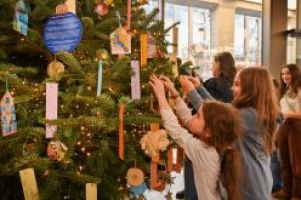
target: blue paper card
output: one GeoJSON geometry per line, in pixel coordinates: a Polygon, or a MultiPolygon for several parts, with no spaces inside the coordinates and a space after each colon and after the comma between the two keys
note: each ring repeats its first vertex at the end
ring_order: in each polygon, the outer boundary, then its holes
{"type": "Polygon", "coordinates": [[[27,36],[28,28],[28,15],[29,9],[27,5],[25,4],[23,0],[20,0],[16,5],[14,18],[13,25],[13,29],[17,31],[26,36],[27,36]]]}
{"type": "Polygon", "coordinates": [[[70,12],[68,12],[61,15],[56,15],[51,17],[47,22],[44,29],[44,41],[46,46],[51,52],[55,54],[59,51],[64,51],[71,52],[77,47],[80,42],[82,36],[83,30],[81,22],[77,16],[70,12]]]}

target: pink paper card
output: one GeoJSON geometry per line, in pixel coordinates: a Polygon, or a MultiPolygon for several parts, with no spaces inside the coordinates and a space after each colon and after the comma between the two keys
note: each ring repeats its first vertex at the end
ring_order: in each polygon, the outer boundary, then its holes
{"type": "Polygon", "coordinates": [[[131,61],[131,67],[132,71],[131,80],[131,93],[132,99],[139,99],[141,98],[141,94],[140,79],[140,74],[139,61],[135,60],[136,61],[131,61]]]}
{"type": "MultiPolygon", "coordinates": [[[[56,83],[46,83],[46,119],[49,120],[53,120],[57,119],[58,103],[58,84],[56,83]]],[[[57,130],[57,125],[46,124],[46,138],[52,138],[56,132],[57,130]]]]}

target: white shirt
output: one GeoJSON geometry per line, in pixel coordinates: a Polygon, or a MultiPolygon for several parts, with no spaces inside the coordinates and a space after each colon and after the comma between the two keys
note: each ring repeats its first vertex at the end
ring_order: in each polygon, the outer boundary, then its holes
{"type": "MultiPolygon", "coordinates": [[[[210,146],[204,142],[199,139],[195,138],[185,129],[181,127],[173,111],[169,108],[162,108],[161,113],[163,124],[168,133],[175,141],[178,144],[183,148],[185,152],[188,157],[192,162],[194,175],[194,179],[198,195],[198,199],[207,200],[217,200],[221,199],[220,191],[219,193],[218,188],[218,182],[220,174],[220,162],[218,153],[214,147],[210,146]]],[[[185,104],[181,98],[177,98],[174,107],[178,116],[179,116],[186,126],[192,117],[190,111],[185,104]]]]}
{"type": "Polygon", "coordinates": [[[300,90],[299,88],[298,93],[294,98],[290,97],[286,94],[281,98],[280,102],[281,112],[283,113],[294,112],[292,113],[301,112],[301,88],[300,90]]]}

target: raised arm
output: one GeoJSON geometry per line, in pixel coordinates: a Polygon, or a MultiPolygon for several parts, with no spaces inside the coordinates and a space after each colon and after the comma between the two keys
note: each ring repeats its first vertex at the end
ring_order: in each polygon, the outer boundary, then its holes
{"type": "Polygon", "coordinates": [[[177,144],[179,144],[182,148],[187,149],[188,143],[192,138],[192,137],[188,132],[186,129],[182,128],[178,121],[176,116],[173,112],[168,103],[165,95],[164,86],[162,82],[154,75],[152,75],[150,79],[150,84],[158,101],[160,110],[161,117],[162,119],[164,128],[165,128],[170,136],[175,140],[177,144]]]}
{"type": "Polygon", "coordinates": [[[171,96],[171,97],[174,101],[174,103],[173,107],[175,110],[177,115],[180,119],[182,123],[186,126],[188,124],[192,117],[190,109],[187,106],[183,100],[179,95],[179,94],[175,88],[173,83],[172,83],[168,77],[161,75],[160,74],[159,78],[164,85],[165,88],[170,92],[171,96]]]}

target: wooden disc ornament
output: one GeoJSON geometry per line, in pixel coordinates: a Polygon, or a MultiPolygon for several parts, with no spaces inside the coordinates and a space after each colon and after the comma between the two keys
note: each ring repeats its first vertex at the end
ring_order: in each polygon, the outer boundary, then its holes
{"type": "Polygon", "coordinates": [[[135,187],[139,186],[143,184],[145,179],[144,172],[141,170],[137,168],[130,168],[127,172],[127,182],[130,186],[134,186],[135,187]]]}
{"type": "Polygon", "coordinates": [[[64,72],[64,65],[60,62],[56,60],[53,61],[48,64],[47,71],[47,73],[50,78],[54,78],[59,77],[57,76],[64,72]]]}

